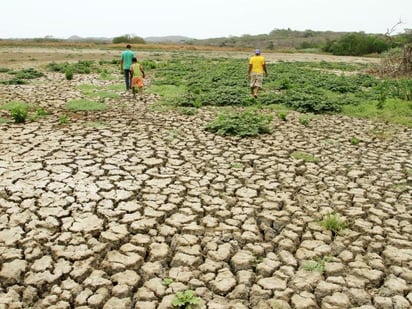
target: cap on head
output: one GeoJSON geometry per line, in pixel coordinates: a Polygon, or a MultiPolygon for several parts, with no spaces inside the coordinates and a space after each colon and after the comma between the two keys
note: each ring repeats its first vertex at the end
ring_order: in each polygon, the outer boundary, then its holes
{"type": "Polygon", "coordinates": [[[260,49],[256,49],[255,52],[256,55],[260,55],[261,53],[260,49]]]}

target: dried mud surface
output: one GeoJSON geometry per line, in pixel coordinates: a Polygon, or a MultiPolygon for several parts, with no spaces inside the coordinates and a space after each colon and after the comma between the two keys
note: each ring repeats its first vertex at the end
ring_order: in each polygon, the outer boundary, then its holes
{"type": "Polygon", "coordinates": [[[191,116],[174,111],[160,111],[153,108],[157,99],[155,95],[146,95],[147,103],[132,100],[129,94],[120,93],[120,99],[107,99],[109,111],[70,113],[70,123],[62,125],[59,120],[67,101],[82,96],[74,87],[78,84],[108,85],[119,81],[100,81],[95,75],[77,76],[71,81],[66,81],[62,75],[48,72],[46,77],[32,85],[1,86],[1,101],[21,100],[37,104],[52,114],[24,124],[0,124],[0,308],[172,308],[171,302],[177,291],[194,290],[201,301],[199,308],[328,308],[412,308],[412,302],[412,129],[338,116],[315,117],[306,128],[299,123],[299,113],[289,113],[287,123],[274,117],[272,133],[255,138],[221,137],[205,131],[204,125],[216,116],[216,109],[206,108],[191,116]],[[324,215],[336,211],[349,225],[340,234],[334,234],[318,224],[324,215]],[[309,162],[291,157],[297,151],[313,154],[319,161],[309,162]],[[321,271],[307,269],[310,261],[318,262],[321,271]],[[352,135],[362,140],[357,146],[349,142],[352,135]]]}

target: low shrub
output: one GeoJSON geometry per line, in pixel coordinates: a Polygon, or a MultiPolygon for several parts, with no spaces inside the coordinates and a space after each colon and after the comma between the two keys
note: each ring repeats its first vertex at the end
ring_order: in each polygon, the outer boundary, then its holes
{"type": "Polygon", "coordinates": [[[259,134],[270,133],[270,124],[272,120],[272,115],[265,115],[250,111],[244,111],[244,112],[228,114],[220,114],[215,120],[211,122],[206,126],[206,130],[216,133],[220,135],[234,135],[242,137],[251,136],[255,136],[259,134]]]}
{"type": "Polygon", "coordinates": [[[25,108],[21,106],[18,106],[11,109],[11,115],[15,122],[16,123],[24,123],[26,120],[28,113],[27,108],[25,108]]]}

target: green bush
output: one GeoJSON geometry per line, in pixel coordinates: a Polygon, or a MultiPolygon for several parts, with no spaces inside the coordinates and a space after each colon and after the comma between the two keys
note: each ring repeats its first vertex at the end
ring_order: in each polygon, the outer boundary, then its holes
{"type": "Polygon", "coordinates": [[[259,134],[270,133],[270,124],[272,120],[272,115],[265,115],[250,111],[244,111],[244,112],[228,114],[220,114],[217,119],[211,122],[206,126],[206,130],[216,133],[220,135],[234,135],[242,137],[251,136],[255,136],[259,134]]]}
{"type": "Polygon", "coordinates": [[[71,68],[73,71],[73,73],[82,74],[89,74],[92,72],[97,72],[100,70],[99,69],[95,62],[90,60],[80,60],[76,63],[56,63],[52,62],[47,64],[47,70],[54,72],[60,72],[65,73],[68,68],[71,68]]]}
{"type": "Polygon", "coordinates": [[[70,67],[66,67],[65,72],[65,76],[67,80],[72,80],[73,78],[74,73],[72,68],[70,67]]]}
{"type": "Polygon", "coordinates": [[[17,106],[10,110],[11,114],[11,115],[15,122],[16,123],[24,123],[26,120],[28,113],[27,109],[21,106],[17,106]]]}
{"type": "Polygon", "coordinates": [[[23,84],[27,84],[26,80],[39,78],[44,76],[44,74],[32,68],[27,68],[29,69],[24,69],[17,71],[8,71],[8,74],[13,76],[10,80],[0,81],[0,84],[18,84],[16,85],[23,84]]]}
{"type": "Polygon", "coordinates": [[[362,32],[357,33],[350,33],[343,36],[337,40],[329,41],[324,48],[324,51],[329,52],[335,55],[360,56],[375,53],[381,53],[387,50],[391,47],[390,43],[382,36],[366,34],[362,32]]]}
{"type": "Polygon", "coordinates": [[[112,41],[113,44],[126,43],[144,44],[145,42],[143,38],[126,34],[127,35],[124,35],[116,37],[113,38],[112,41]]]}

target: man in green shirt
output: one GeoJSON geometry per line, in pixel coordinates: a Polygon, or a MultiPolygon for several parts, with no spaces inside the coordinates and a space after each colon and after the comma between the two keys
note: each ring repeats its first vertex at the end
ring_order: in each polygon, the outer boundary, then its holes
{"type": "Polygon", "coordinates": [[[131,49],[131,45],[128,44],[126,47],[126,51],[125,49],[121,54],[121,60],[120,62],[121,70],[123,70],[125,78],[126,89],[127,91],[131,89],[131,73],[130,68],[132,64],[132,60],[135,56],[135,54],[131,49]]]}

